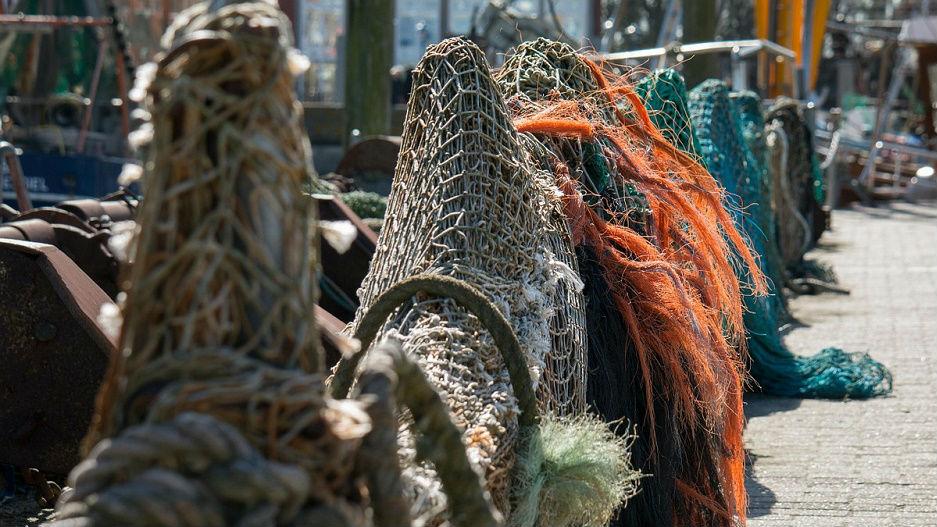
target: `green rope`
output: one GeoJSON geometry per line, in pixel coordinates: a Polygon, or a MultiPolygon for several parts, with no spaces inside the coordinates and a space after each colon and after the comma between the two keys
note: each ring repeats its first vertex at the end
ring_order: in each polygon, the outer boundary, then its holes
{"type": "MultiPolygon", "coordinates": [[[[770,189],[764,154],[764,120],[757,95],[746,93],[730,98],[728,88],[721,81],[709,80],[694,89],[689,95],[688,108],[700,147],[699,152],[706,161],[712,174],[724,185],[735,207],[736,220],[745,230],[760,255],[761,270],[770,280],[771,294],[764,297],[747,295],[745,320],[752,376],[763,391],[772,395],[823,398],[865,398],[890,393],[892,384],[891,374],[885,367],[865,354],[847,353],[837,348],[827,348],[812,357],[798,357],[785,348],[778,328],[784,309],[782,297],[783,271],[773,238],[777,233],[770,207],[770,189]]],[[[739,277],[750,274],[744,269],[739,269],[739,277]]]]}

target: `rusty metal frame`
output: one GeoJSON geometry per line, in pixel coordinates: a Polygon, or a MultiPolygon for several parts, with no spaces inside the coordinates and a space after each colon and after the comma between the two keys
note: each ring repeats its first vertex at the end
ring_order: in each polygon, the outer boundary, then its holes
{"type": "Polygon", "coordinates": [[[117,349],[117,337],[109,334],[97,322],[102,305],[112,302],[108,295],[96,284],[69,258],[60,250],[51,245],[20,240],[2,239],[0,245],[8,246],[19,252],[39,258],[39,266],[50,281],[52,286],[73,317],[101,349],[113,352],[117,349]]]}

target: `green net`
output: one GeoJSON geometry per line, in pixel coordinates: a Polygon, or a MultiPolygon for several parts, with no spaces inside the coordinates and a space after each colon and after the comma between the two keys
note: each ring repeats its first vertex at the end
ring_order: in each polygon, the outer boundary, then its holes
{"type": "Polygon", "coordinates": [[[339,196],[342,201],[351,208],[354,213],[363,219],[384,218],[387,207],[387,198],[377,193],[357,190],[340,194],[339,196]]]}
{"type": "Polygon", "coordinates": [[[765,122],[759,97],[753,91],[731,94],[732,102],[738,116],[742,137],[750,155],[745,155],[746,162],[751,164],[751,175],[745,178],[745,183],[737,190],[751,217],[749,232],[762,258],[762,269],[773,285],[772,296],[776,301],[779,310],[786,310],[786,298],[782,291],[785,279],[783,263],[776,243],[778,232],[774,200],[771,190],[770,172],[766,163],[768,152],[765,133],[765,122]]]}
{"type": "MultiPolygon", "coordinates": [[[[784,312],[782,284],[783,272],[774,241],[777,231],[771,206],[771,188],[765,163],[764,121],[757,96],[747,93],[730,97],[728,88],[721,81],[709,80],[691,91],[688,103],[702,155],[714,176],[724,185],[735,205],[736,221],[746,232],[761,256],[760,265],[764,274],[771,279],[772,294],[764,297],[746,295],[745,323],[750,357],[751,375],[763,391],[775,395],[826,398],[862,398],[885,394],[891,390],[891,375],[885,367],[865,354],[848,353],[836,348],[827,348],[812,357],[797,357],[784,346],[778,327],[784,312]]],[[[740,270],[739,276],[748,276],[747,272],[740,270]]]]}
{"type": "Polygon", "coordinates": [[[681,75],[672,69],[661,69],[653,72],[635,84],[634,89],[644,100],[652,120],[664,136],[676,146],[700,160],[705,162],[700,156],[700,145],[691,121],[688,111],[688,95],[686,85],[681,75]]]}

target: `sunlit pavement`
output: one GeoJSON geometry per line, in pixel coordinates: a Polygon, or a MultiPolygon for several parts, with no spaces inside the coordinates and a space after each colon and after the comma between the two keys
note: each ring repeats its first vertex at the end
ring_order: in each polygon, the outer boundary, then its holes
{"type": "Polygon", "coordinates": [[[849,297],[831,294],[796,298],[791,311],[802,325],[787,333],[786,342],[795,353],[811,354],[827,346],[868,353],[891,368],[894,375],[894,393],[889,397],[863,401],[794,400],[752,396],[746,399],[747,426],[745,443],[749,454],[749,523],[752,527],[937,526],[937,278],[937,206],[898,203],[874,208],[860,207],[834,212],[833,227],[810,257],[833,265],[841,285],[851,290],[849,297]]]}

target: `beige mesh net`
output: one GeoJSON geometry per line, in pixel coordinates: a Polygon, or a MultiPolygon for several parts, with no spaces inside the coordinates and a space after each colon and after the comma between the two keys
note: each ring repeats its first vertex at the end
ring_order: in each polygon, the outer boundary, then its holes
{"type": "MultiPolygon", "coordinates": [[[[562,413],[583,412],[585,391],[585,338],[583,302],[567,228],[561,216],[557,194],[550,175],[533,171],[480,49],[464,39],[450,39],[429,48],[416,70],[395,179],[372,267],[359,292],[361,304],[357,323],[382,292],[409,276],[426,273],[457,278],[478,289],[495,304],[511,324],[522,346],[543,411],[562,413]]],[[[508,507],[508,483],[518,437],[518,406],[512,394],[507,369],[488,332],[479,319],[449,299],[419,295],[393,315],[380,333],[400,340],[405,350],[417,358],[434,384],[438,386],[462,429],[472,458],[484,474],[496,505],[505,513],[508,507]]],[[[404,423],[401,438],[407,475],[419,508],[431,513],[443,504],[432,469],[414,464],[414,445],[404,423]]]]}

